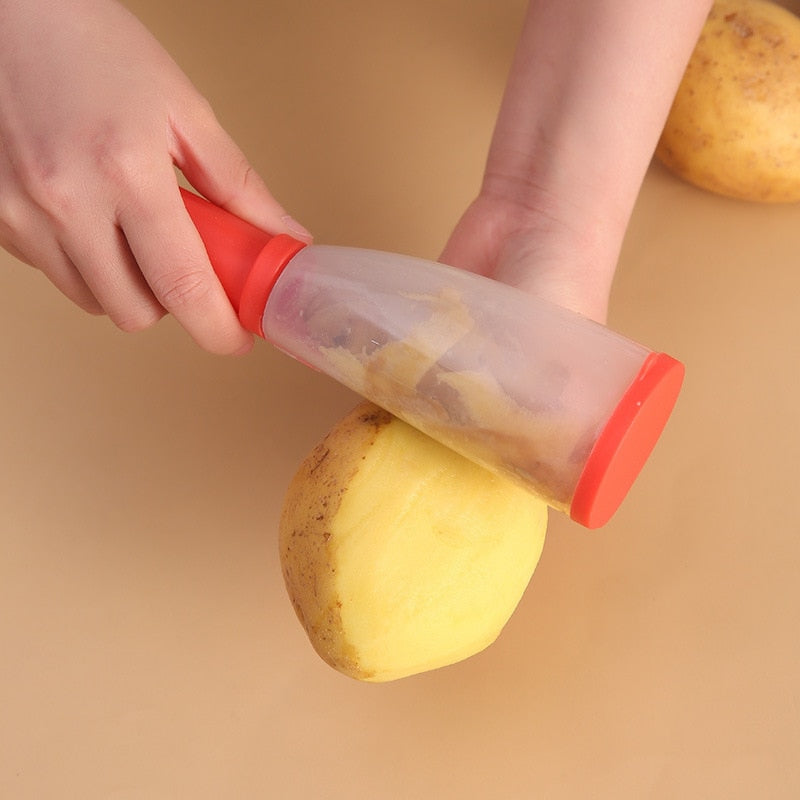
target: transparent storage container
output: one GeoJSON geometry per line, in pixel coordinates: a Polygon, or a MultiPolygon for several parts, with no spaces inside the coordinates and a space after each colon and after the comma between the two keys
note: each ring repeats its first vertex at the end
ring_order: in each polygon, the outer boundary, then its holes
{"type": "Polygon", "coordinates": [[[656,442],[677,398],[683,376],[683,365],[666,354],[654,352],[589,319],[488,278],[426,260],[366,249],[303,244],[285,236],[271,237],[211,206],[209,210],[191,199],[187,202],[217,271],[245,325],[303,363],[321,371],[458,452],[497,473],[518,482],[583,525],[596,528],[607,521],[623,499],[656,442]]]}

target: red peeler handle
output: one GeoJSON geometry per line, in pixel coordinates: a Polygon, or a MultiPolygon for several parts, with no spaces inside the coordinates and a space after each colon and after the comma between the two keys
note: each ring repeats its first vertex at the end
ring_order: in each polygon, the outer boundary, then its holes
{"type": "Polygon", "coordinates": [[[262,319],[268,296],[278,277],[294,255],[306,244],[285,234],[272,235],[208,201],[194,193],[181,188],[181,194],[186,208],[201,237],[212,265],[245,328],[263,337],[262,319]]]}

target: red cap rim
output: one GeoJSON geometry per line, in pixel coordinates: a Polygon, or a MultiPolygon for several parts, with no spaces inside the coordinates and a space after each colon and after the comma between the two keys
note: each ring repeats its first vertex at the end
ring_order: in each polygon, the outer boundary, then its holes
{"type": "Polygon", "coordinates": [[[187,210],[200,235],[215,272],[242,324],[249,331],[263,337],[263,317],[269,295],[286,265],[306,244],[286,234],[272,235],[213,204],[196,194],[181,188],[180,192],[187,210]]]}
{"type": "Polygon", "coordinates": [[[272,237],[263,248],[254,262],[243,287],[238,310],[239,319],[246,329],[264,338],[263,318],[266,305],[272,289],[288,263],[306,244],[286,234],[279,234],[272,237]]]}
{"type": "Polygon", "coordinates": [[[621,504],[652,451],[673,409],[682,385],[685,369],[680,362],[663,353],[651,353],[618,404],[595,443],[578,481],[570,509],[571,518],[588,528],[596,528],[606,525],[621,504]]]}

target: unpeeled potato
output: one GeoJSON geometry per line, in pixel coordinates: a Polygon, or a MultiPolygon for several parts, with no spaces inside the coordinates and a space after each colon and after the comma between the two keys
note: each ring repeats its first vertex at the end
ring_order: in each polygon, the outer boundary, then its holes
{"type": "Polygon", "coordinates": [[[369,681],[388,681],[450,664],[481,651],[497,638],[522,596],[539,559],[547,525],[547,504],[512,482],[493,475],[369,402],[364,402],[338,423],[304,461],[288,488],[280,523],[280,554],[285,583],[297,614],[318,654],[334,668],[354,678],[369,681]]]}
{"type": "Polygon", "coordinates": [[[800,19],[787,10],[766,0],[718,0],[713,6],[680,85],[656,151],[657,157],[671,170],[690,183],[725,196],[759,202],[792,202],[800,200],[800,19]]]}

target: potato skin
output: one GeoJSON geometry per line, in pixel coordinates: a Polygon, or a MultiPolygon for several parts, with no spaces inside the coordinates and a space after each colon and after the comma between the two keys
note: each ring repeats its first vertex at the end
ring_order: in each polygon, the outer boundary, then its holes
{"type": "Polygon", "coordinates": [[[331,562],[327,544],[330,528],[362,453],[366,452],[381,430],[393,420],[392,415],[372,403],[362,403],[340,421],[311,452],[299,468],[288,488],[280,522],[280,550],[283,575],[290,599],[297,615],[319,655],[334,668],[346,673],[359,671],[355,656],[342,651],[340,639],[341,619],[335,592],[331,589],[335,567],[331,562]]]}
{"type": "Polygon", "coordinates": [[[657,158],[670,170],[694,185],[725,196],[751,201],[779,203],[800,201],[800,19],[787,10],[765,0],[718,0],[713,6],[680,85],[656,151],[657,158]]]}

